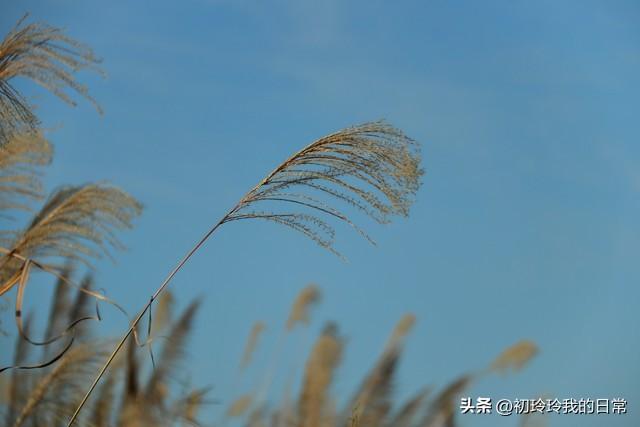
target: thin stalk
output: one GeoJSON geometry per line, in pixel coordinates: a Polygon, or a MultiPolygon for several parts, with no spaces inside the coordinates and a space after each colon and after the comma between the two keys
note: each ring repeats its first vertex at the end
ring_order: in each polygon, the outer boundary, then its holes
{"type": "MultiPolygon", "coordinates": [[[[355,227],[346,216],[307,197],[292,197],[277,192],[299,183],[297,176],[286,180],[288,170],[298,171],[298,167],[311,168],[309,172],[313,174],[314,166],[323,168],[314,179],[327,181],[354,193],[354,198],[344,195],[338,191],[333,192],[319,184],[306,182],[307,187],[315,188],[357,207],[361,207],[355,198],[360,198],[372,205],[373,212],[364,211],[375,219],[378,214],[385,217],[390,214],[407,215],[412,196],[420,185],[419,179],[423,172],[419,167],[420,158],[419,153],[409,151],[415,142],[406,137],[399,131],[381,122],[375,122],[339,131],[311,143],[292,155],[274,169],[254,187],[217,223],[203,237],[185,256],[170,273],[137,316],[102,368],[67,425],[71,427],[96,386],[126,341],[136,330],[138,324],[173,278],[191,257],[222,224],[243,219],[269,219],[302,233],[333,253],[340,256],[332,247],[334,229],[316,215],[296,213],[241,212],[254,203],[267,199],[276,202],[288,202],[300,205],[319,213],[335,217],[355,227]],[[343,175],[362,180],[385,195],[389,201],[388,205],[380,202],[370,193],[336,178],[343,175]],[[329,242],[321,236],[330,236],[329,242]],[[279,178],[285,178],[284,185],[279,178]],[[291,185],[286,185],[286,181],[290,181],[291,185]],[[357,159],[367,159],[363,162],[357,159]]],[[[359,233],[367,237],[357,226],[359,233]]]]}
{"type": "MultiPolygon", "coordinates": [[[[127,340],[134,331],[145,314],[150,308],[154,300],[158,298],[174,277],[178,272],[220,226],[227,222],[230,216],[243,206],[248,199],[252,196],[254,192],[271,179],[283,166],[281,165],[275,169],[247,193],[242,198],[238,203],[197,242],[173,269],[158,288],[139,314],[138,314],[127,331],[118,343],[96,377],[72,416],[68,422],[67,427],[71,427],[76,420],[80,412],[85,405],[89,397],[127,340]]],[[[295,153],[290,159],[296,156],[299,153],[295,153]]]]}
{"type": "Polygon", "coordinates": [[[224,222],[229,214],[235,211],[237,206],[228,214],[208,231],[191,249],[168,275],[132,323],[127,331],[118,343],[96,377],[69,421],[66,427],[71,427],[77,418],[80,412],[86,403],[89,397],[115,358],[118,353],[137,326],[145,314],[150,308],[155,299],[157,299],[178,272],[192,256],[224,222]]]}

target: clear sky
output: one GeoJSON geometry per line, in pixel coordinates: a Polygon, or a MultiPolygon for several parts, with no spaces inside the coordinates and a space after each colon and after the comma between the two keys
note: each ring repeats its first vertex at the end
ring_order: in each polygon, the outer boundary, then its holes
{"type": "MultiPolygon", "coordinates": [[[[171,285],[182,303],[201,296],[204,302],[189,351],[189,368],[197,385],[213,384],[212,397],[226,403],[246,335],[253,321],[263,319],[271,327],[264,342],[275,342],[296,293],[308,282],[317,282],[325,293],[310,330],[297,339],[310,344],[326,320],[336,320],[349,341],[334,391],[345,397],[373,362],[397,319],[405,312],[415,312],[419,323],[410,338],[396,387],[402,397],[426,384],[442,385],[464,371],[482,368],[505,347],[521,339],[535,340],[542,352],[522,374],[483,380],[468,394],[510,398],[553,397],[627,398],[631,414],[623,417],[551,416],[551,426],[636,426],[640,424],[639,219],[640,209],[640,84],[640,5],[633,1],[444,2],[320,1],[56,1],[4,2],[0,19],[3,34],[26,10],[36,19],[67,28],[70,35],[89,44],[104,61],[107,79],[81,74],[106,113],[99,117],[86,102],[74,109],[29,86],[21,86],[32,96],[57,151],[46,177],[50,186],[107,179],[132,193],[147,206],[135,229],[122,237],[131,250],[118,256],[116,265],[100,262],[96,280],[132,312],[142,305],[171,268],[201,234],[277,163],[311,140],[351,124],[385,118],[422,144],[426,174],[411,216],[384,227],[372,225],[368,228],[380,245],[372,247],[348,228],[339,228],[337,247],[350,259],[347,264],[296,234],[270,223],[240,223],[223,227],[171,285]]],[[[467,426],[514,426],[516,419],[493,417],[462,418],[467,426]]],[[[107,308],[108,321],[98,329],[106,335],[119,333],[128,322],[107,308]]],[[[302,353],[290,345],[284,358],[301,368],[302,353]]],[[[265,363],[271,351],[265,347],[258,356],[265,363]]],[[[258,380],[263,370],[256,366],[250,375],[258,380]]]]}

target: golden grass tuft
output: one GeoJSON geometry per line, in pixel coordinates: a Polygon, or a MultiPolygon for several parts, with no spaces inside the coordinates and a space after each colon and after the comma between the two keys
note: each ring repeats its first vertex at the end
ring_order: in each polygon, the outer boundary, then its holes
{"type": "Polygon", "coordinates": [[[307,236],[323,247],[339,255],[334,246],[335,229],[323,217],[341,221],[352,227],[373,244],[372,239],[344,213],[328,202],[343,202],[382,224],[388,223],[394,215],[407,216],[415,194],[419,188],[422,174],[419,146],[399,130],[383,121],[377,121],[350,127],[316,140],[291,156],[278,166],[242,198],[221,223],[247,219],[263,219],[284,225],[307,236]],[[280,211],[256,209],[260,204],[290,206],[297,209],[280,211]]]}
{"type": "MultiPolygon", "coordinates": [[[[30,210],[29,202],[43,198],[43,188],[39,178],[38,168],[50,164],[52,156],[52,147],[40,132],[26,132],[13,136],[0,146],[0,213],[10,210],[30,210]]],[[[5,245],[12,240],[11,234],[4,230],[0,234],[0,244],[5,245]]]]}

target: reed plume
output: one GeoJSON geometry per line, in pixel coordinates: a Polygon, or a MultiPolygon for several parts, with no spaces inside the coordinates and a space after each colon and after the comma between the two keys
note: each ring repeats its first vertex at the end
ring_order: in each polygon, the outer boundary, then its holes
{"type": "Polygon", "coordinates": [[[407,313],[400,319],[396,325],[394,330],[388,342],[387,347],[388,348],[401,345],[403,340],[407,336],[414,326],[416,321],[416,316],[411,313],[407,313]]]}
{"type": "Polygon", "coordinates": [[[276,168],[245,196],[233,210],[223,219],[222,223],[247,219],[263,219],[284,225],[307,236],[323,247],[335,253],[334,245],[335,229],[321,217],[328,217],[347,223],[372,242],[371,238],[342,212],[325,202],[322,198],[343,202],[364,213],[379,223],[388,223],[393,215],[407,216],[415,194],[419,187],[421,174],[419,148],[417,144],[397,129],[381,121],[354,126],[319,139],[296,153],[276,168]],[[281,205],[290,205],[304,209],[279,211],[263,210],[258,207],[265,202],[276,202],[281,205]]]}
{"type": "Polygon", "coordinates": [[[4,38],[0,45],[0,146],[10,139],[14,134],[26,131],[35,131],[40,124],[31,106],[21,93],[15,89],[11,81],[17,77],[29,79],[51,92],[67,104],[76,105],[67,91],[71,90],[92,103],[100,111],[100,107],[90,95],[87,88],[76,80],[75,73],[83,69],[89,69],[103,73],[97,66],[99,61],[90,48],[69,37],[60,29],[41,23],[26,24],[26,14],[4,38]]]}
{"type": "MultiPolygon", "coordinates": [[[[16,324],[21,335],[31,343],[37,345],[43,345],[57,340],[70,333],[78,323],[89,318],[100,319],[96,308],[96,316],[86,316],[70,319],[69,327],[59,335],[40,341],[34,340],[25,334],[22,327],[22,309],[25,292],[33,267],[51,273],[66,284],[76,286],[55,268],[43,262],[52,259],[66,258],[68,262],[79,261],[91,266],[90,260],[105,255],[110,256],[109,248],[124,248],[115,235],[116,230],[130,228],[132,221],[141,211],[141,205],[133,198],[121,190],[105,184],[90,184],[83,186],[62,188],[54,192],[24,230],[16,233],[14,238],[7,247],[0,247],[0,296],[17,286],[15,309],[16,324]]],[[[99,300],[113,304],[122,311],[119,306],[101,294],[80,286],[82,292],[99,300]]]]}
{"type": "Polygon", "coordinates": [[[300,399],[298,403],[298,427],[321,427],[327,417],[326,408],[329,399],[328,392],[336,370],[341,360],[343,345],[342,339],[338,335],[336,324],[328,324],[314,346],[306,367],[300,399]]]}
{"type": "Polygon", "coordinates": [[[272,359],[267,369],[263,383],[259,391],[257,400],[259,404],[263,403],[266,397],[278,367],[278,362],[285,345],[287,335],[298,325],[308,326],[310,321],[310,314],[311,308],[317,304],[321,299],[321,292],[317,285],[313,284],[309,284],[302,289],[297,295],[292,305],[286,324],[284,333],[280,335],[278,341],[273,349],[272,359]]]}
{"type": "Polygon", "coordinates": [[[342,418],[354,411],[361,424],[373,427],[382,425],[391,412],[391,400],[393,381],[402,350],[403,341],[414,325],[416,320],[414,315],[409,313],[404,315],[396,325],[381,356],[352,399],[349,406],[344,409],[342,418]]]}
{"type": "MultiPolygon", "coordinates": [[[[292,400],[287,392],[273,409],[265,403],[254,405],[253,410],[249,411],[250,395],[245,396],[238,400],[233,413],[237,421],[244,416],[244,425],[248,427],[420,427],[450,427],[456,425],[460,396],[473,384],[487,374],[496,372],[494,360],[487,368],[465,374],[433,393],[431,387],[420,389],[404,401],[398,401],[395,395],[394,384],[403,350],[404,341],[415,324],[416,320],[414,314],[406,314],[398,321],[379,357],[351,398],[344,405],[337,405],[335,397],[331,392],[331,386],[342,358],[344,340],[337,336],[335,325],[324,329],[308,356],[297,397],[292,400]],[[335,409],[340,406],[339,417],[335,409]],[[289,404],[294,399],[295,405],[289,404]]],[[[533,343],[525,341],[504,351],[498,358],[501,366],[524,366],[532,356],[525,357],[524,349],[532,347],[533,343]]],[[[275,403],[271,398],[269,404],[275,403]]]]}
{"type": "Polygon", "coordinates": [[[115,348],[112,354],[78,406],[76,413],[69,421],[70,426],[113,359],[136,328],[142,318],[178,272],[220,226],[227,223],[250,219],[263,219],[284,225],[307,236],[323,247],[337,254],[333,246],[334,228],[320,217],[324,216],[346,223],[354,228],[371,242],[367,234],[344,214],[319,198],[324,197],[334,201],[341,201],[359,210],[380,223],[388,223],[393,215],[407,216],[415,194],[419,188],[421,174],[419,145],[399,130],[384,122],[380,121],[350,127],[316,140],[291,156],[279,165],[254,187],[196,243],[178,263],[156,290],[149,302],[145,305],[115,348]],[[285,205],[299,208],[295,210],[277,211],[258,209],[265,202],[269,205],[285,205]]]}
{"type": "Polygon", "coordinates": [[[94,343],[74,347],[67,352],[55,366],[51,372],[41,378],[30,394],[12,426],[17,427],[22,426],[28,417],[42,405],[48,405],[55,406],[55,416],[60,416],[63,409],[69,410],[69,401],[73,399],[78,390],[70,387],[70,384],[79,383],[86,380],[88,375],[92,374],[92,366],[95,370],[96,365],[102,357],[106,356],[104,344],[101,351],[95,349],[101,346],[94,343]]]}
{"type": "MultiPolygon", "coordinates": [[[[42,184],[39,178],[39,168],[50,163],[52,156],[52,148],[49,142],[38,132],[26,132],[13,136],[0,146],[0,214],[9,210],[30,210],[29,202],[43,197],[43,191],[42,184]]],[[[12,233],[7,230],[0,230],[0,245],[7,245],[12,239],[12,233]]]]}
{"type": "Polygon", "coordinates": [[[434,400],[430,403],[426,412],[421,420],[417,422],[417,427],[446,427],[455,425],[455,416],[457,408],[458,398],[472,383],[474,379],[474,375],[464,375],[459,378],[448,385],[435,396],[434,400]]]}
{"type": "Polygon", "coordinates": [[[159,403],[163,398],[164,391],[168,388],[167,383],[168,375],[175,370],[178,362],[183,358],[187,340],[193,325],[194,318],[199,306],[199,301],[194,301],[187,307],[170,329],[168,336],[157,363],[146,386],[146,399],[152,404],[159,403]]]}
{"type": "Polygon", "coordinates": [[[90,184],[82,186],[71,186],[62,188],[54,192],[28,226],[13,243],[9,251],[2,260],[3,273],[11,257],[24,262],[14,255],[17,254],[25,258],[42,259],[49,257],[61,257],[90,264],[90,258],[98,258],[104,255],[109,255],[109,246],[118,249],[124,248],[115,235],[115,231],[131,228],[132,220],[140,214],[142,207],[134,198],[118,188],[104,184],[90,184]]]}
{"type": "Polygon", "coordinates": [[[413,423],[422,407],[423,404],[430,392],[430,389],[422,389],[401,406],[400,408],[386,425],[389,427],[408,427],[413,426],[413,423]]]}

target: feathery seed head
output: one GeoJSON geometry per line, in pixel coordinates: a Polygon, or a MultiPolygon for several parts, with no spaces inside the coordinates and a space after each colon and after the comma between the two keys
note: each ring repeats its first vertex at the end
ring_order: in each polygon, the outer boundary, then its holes
{"type": "Polygon", "coordinates": [[[90,48],[65,35],[62,30],[42,23],[25,24],[26,14],[0,43],[0,124],[0,146],[13,135],[26,130],[34,131],[39,126],[39,121],[26,100],[11,84],[11,80],[16,77],[22,77],[32,80],[49,91],[68,104],[76,105],[65,90],[70,89],[91,102],[101,112],[97,104],[89,94],[87,87],[77,81],[74,74],[79,70],[87,68],[102,73],[97,66],[99,62],[90,48]]]}
{"type": "Polygon", "coordinates": [[[344,213],[332,206],[328,201],[340,201],[356,209],[380,223],[387,223],[394,215],[407,216],[422,175],[420,151],[417,143],[392,126],[380,121],[347,128],[317,140],[296,153],[276,168],[242,199],[238,205],[222,222],[258,218],[285,225],[309,237],[323,247],[337,254],[333,246],[335,230],[323,217],[336,219],[350,225],[371,242],[371,238],[344,213]],[[256,205],[264,203],[287,205],[299,209],[281,211],[255,210],[256,205]]]}

